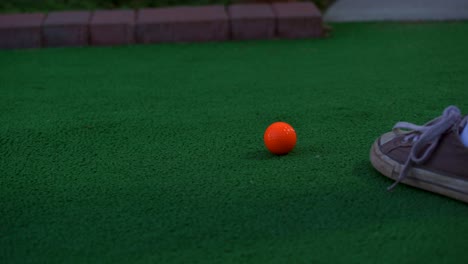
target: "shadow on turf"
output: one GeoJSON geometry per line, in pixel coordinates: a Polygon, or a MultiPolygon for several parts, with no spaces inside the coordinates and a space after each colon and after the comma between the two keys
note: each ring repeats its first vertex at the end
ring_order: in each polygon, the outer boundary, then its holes
{"type": "Polygon", "coordinates": [[[404,184],[399,184],[396,189],[391,191],[387,191],[387,189],[394,181],[385,176],[380,173],[371,165],[370,161],[366,160],[363,160],[355,164],[353,171],[352,177],[356,177],[356,181],[360,181],[360,183],[365,185],[366,188],[374,189],[380,192],[385,196],[393,199],[398,202],[404,199],[407,201],[409,197],[416,200],[419,199],[425,200],[430,199],[439,199],[443,202],[451,203],[451,202],[464,204],[463,202],[446,197],[447,196],[440,195],[404,184]],[[366,176],[363,181],[363,175],[366,176]]]}
{"type": "MultiPolygon", "coordinates": [[[[265,149],[266,150],[260,150],[247,152],[245,156],[245,159],[252,160],[268,160],[284,158],[289,157],[309,155],[309,151],[304,151],[304,149],[295,149],[291,152],[286,155],[275,155],[271,153],[265,149]]],[[[305,148],[308,149],[313,149],[311,148],[305,148]]]]}
{"type": "Polygon", "coordinates": [[[272,154],[265,150],[260,150],[258,151],[253,151],[246,153],[245,158],[249,160],[268,160],[277,158],[282,156],[277,156],[272,154]]]}

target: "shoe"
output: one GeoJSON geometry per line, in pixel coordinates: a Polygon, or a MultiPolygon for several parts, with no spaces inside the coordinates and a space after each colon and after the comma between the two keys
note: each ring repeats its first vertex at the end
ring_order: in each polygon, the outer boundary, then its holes
{"type": "Polygon", "coordinates": [[[399,182],[415,187],[450,197],[468,203],[468,148],[461,142],[460,133],[464,126],[468,125],[468,116],[462,117],[459,109],[454,106],[449,106],[444,110],[443,115],[421,126],[405,122],[400,122],[395,125],[392,132],[385,133],[375,141],[370,152],[370,159],[374,168],[384,175],[396,181],[387,189],[392,190],[399,182]]]}

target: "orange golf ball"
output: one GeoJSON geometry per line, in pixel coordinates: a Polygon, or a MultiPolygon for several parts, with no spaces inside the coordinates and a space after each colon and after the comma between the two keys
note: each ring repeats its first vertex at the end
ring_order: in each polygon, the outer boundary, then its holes
{"type": "Polygon", "coordinates": [[[264,142],[267,149],[272,153],[278,155],[284,155],[288,153],[295,147],[297,139],[296,132],[292,126],[284,122],[275,122],[269,126],[266,130],[264,134],[264,142]]]}

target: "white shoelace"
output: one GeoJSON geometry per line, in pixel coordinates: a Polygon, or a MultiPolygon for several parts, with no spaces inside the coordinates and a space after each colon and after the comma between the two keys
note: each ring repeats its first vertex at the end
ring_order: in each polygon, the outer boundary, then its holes
{"type": "Polygon", "coordinates": [[[441,116],[421,126],[406,122],[399,122],[394,126],[393,131],[398,134],[407,133],[409,134],[402,139],[406,141],[412,140],[413,144],[408,157],[400,173],[398,178],[387,190],[391,190],[401,182],[405,178],[412,167],[423,163],[428,159],[436,148],[443,134],[452,129],[456,129],[458,133],[459,126],[456,125],[464,126],[468,124],[468,116],[461,120],[462,116],[460,110],[454,106],[450,106],[446,108],[441,116]],[[402,131],[409,131],[410,132],[404,132],[402,131]]]}

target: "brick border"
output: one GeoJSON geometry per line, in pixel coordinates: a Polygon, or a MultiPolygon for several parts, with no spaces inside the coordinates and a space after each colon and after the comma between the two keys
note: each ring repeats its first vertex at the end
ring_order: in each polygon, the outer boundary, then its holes
{"type": "Polygon", "coordinates": [[[228,17],[224,7],[219,5],[214,5],[210,6],[186,7],[185,6],[164,8],[143,9],[138,12],[136,24],[137,37],[138,43],[180,42],[224,41],[229,39],[229,30],[228,17]]]}
{"type": "Polygon", "coordinates": [[[310,38],[319,37],[323,35],[322,15],[316,6],[311,2],[294,2],[292,3],[273,3],[272,7],[275,13],[277,20],[277,36],[281,38],[310,38]]]}
{"type": "Polygon", "coordinates": [[[0,15],[0,49],[27,48],[38,48],[42,46],[42,37],[41,30],[45,15],[40,13],[33,13],[31,14],[18,14],[0,15]]]}
{"type": "Polygon", "coordinates": [[[322,15],[312,2],[286,2],[284,3],[258,3],[250,4],[238,3],[227,6],[217,5],[200,6],[192,7],[186,6],[144,9],[138,11],[132,10],[63,11],[59,12],[24,14],[8,14],[0,15],[0,49],[10,49],[77,46],[123,45],[168,42],[199,42],[264,39],[279,38],[319,38],[324,36],[322,15]]]}
{"type": "Polygon", "coordinates": [[[85,46],[89,44],[89,31],[88,29],[91,16],[91,12],[87,11],[67,11],[63,12],[52,12],[48,14],[42,26],[43,46],[48,47],[82,46],[85,46]]]}
{"type": "Polygon", "coordinates": [[[275,16],[271,4],[234,4],[228,7],[228,12],[230,19],[231,33],[232,39],[237,40],[262,39],[270,39],[275,37],[276,22],[275,21],[275,16]]]}
{"type": "Polygon", "coordinates": [[[132,10],[98,10],[93,13],[89,26],[90,40],[90,45],[104,46],[109,45],[126,45],[135,43],[135,23],[136,11],[132,10]]]}

